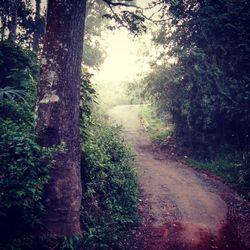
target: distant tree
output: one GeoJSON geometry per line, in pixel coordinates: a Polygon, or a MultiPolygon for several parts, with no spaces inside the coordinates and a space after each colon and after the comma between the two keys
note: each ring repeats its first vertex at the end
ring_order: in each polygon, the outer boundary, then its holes
{"type": "Polygon", "coordinates": [[[35,10],[30,0],[21,1],[23,0],[4,0],[0,7],[1,20],[0,23],[0,40],[2,41],[8,39],[12,42],[17,42],[25,46],[33,49],[33,51],[37,52],[41,38],[44,34],[45,18],[41,11],[41,0],[36,0],[35,10]]]}
{"type": "Polygon", "coordinates": [[[43,31],[44,25],[43,20],[41,16],[41,0],[36,0],[35,16],[34,25],[34,31],[33,36],[32,47],[33,51],[37,52],[39,48],[39,41],[40,39],[43,35],[43,31]]]}
{"type": "Polygon", "coordinates": [[[103,15],[107,12],[107,7],[102,0],[94,1],[93,0],[87,2],[86,18],[85,25],[84,43],[83,58],[83,62],[87,67],[98,68],[103,63],[104,59],[105,51],[101,42],[101,36],[103,31],[105,30],[109,20],[103,18],[103,15]]]}
{"type": "Polygon", "coordinates": [[[15,42],[16,38],[17,26],[17,17],[18,3],[14,0],[10,0],[9,11],[10,15],[9,28],[8,26],[9,30],[9,39],[11,42],[15,42]]]}
{"type": "Polygon", "coordinates": [[[11,42],[15,42],[16,38],[17,22],[18,8],[21,3],[19,2],[21,1],[11,0],[7,0],[3,2],[0,7],[1,19],[1,39],[3,40],[6,36],[6,32],[8,29],[8,40],[9,38],[11,42]]]}

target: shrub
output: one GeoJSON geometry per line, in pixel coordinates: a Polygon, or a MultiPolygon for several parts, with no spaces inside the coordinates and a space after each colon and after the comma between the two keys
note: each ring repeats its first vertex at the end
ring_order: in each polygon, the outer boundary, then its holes
{"type": "Polygon", "coordinates": [[[103,116],[95,117],[93,122],[94,124],[89,129],[87,138],[82,143],[82,171],[84,190],[82,208],[82,222],[85,232],[84,245],[90,249],[99,249],[106,246],[113,247],[117,247],[118,241],[128,227],[136,223],[137,219],[137,204],[138,200],[136,184],[136,179],[133,162],[133,156],[125,144],[121,136],[121,128],[108,125],[103,116]]]}
{"type": "Polygon", "coordinates": [[[1,98],[0,103],[0,208],[0,249],[34,249],[35,240],[34,229],[40,222],[40,217],[43,210],[42,199],[44,185],[48,182],[49,176],[49,170],[52,163],[50,159],[54,153],[54,149],[49,150],[41,147],[37,144],[34,132],[35,83],[37,77],[38,69],[37,61],[32,53],[16,45],[5,42],[0,42],[0,86],[3,91],[14,89],[22,89],[22,99],[15,95],[8,98],[1,98]]]}
{"type": "Polygon", "coordinates": [[[17,45],[5,41],[0,43],[0,96],[2,93],[2,98],[0,98],[0,119],[10,119],[16,122],[23,122],[34,123],[34,117],[36,93],[36,82],[38,75],[39,68],[37,59],[34,54],[30,51],[24,49],[17,45]],[[8,90],[14,90],[14,94],[10,95],[9,98],[4,98],[8,90]],[[22,97],[20,99],[20,92],[22,97]]]}
{"type": "Polygon", "coordinates": [[[8,41],[2,41],[0,44],[0,88],[3,88],[7,86],[14,87],[18,88],[27,86],[29,80],[32,75],[34,79],[38,74],[39,69],[35,54],[28,50],[26,50],[15,44],[11,43],[8,41]]]}
{"type": "Polygon", "coordinates": [[[0,174],[0,230],[1,228],[0,239],[1,244],[0,248],[6,248],[11,247],[15,249],[21,248],[26,249],[33,248],[28,245],[32,243],[32,237],[34,228],[40,221],[39,215],[43,208],[42,202],[43,188],[49,178],[49,165],[42,164],[43,160],[49,157],[50,153],[40,147],[36,142],[31,128],[25,123],[17,124],[9,120],[0,122],[0,129],[1,133],[0,140],[0,157],[1,161],[0,174]]]}

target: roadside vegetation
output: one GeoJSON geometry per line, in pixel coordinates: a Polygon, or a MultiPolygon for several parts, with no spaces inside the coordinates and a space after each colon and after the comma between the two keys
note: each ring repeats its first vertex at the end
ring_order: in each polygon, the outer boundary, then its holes
{"type": "Polygon", "coordinates": [[[127,230],[136,225],[139,218],[137,212],[138,198],[139,200],[136,181],[136,173],[133,154],[129,147],[126,145],[121,133],[122,129],[120,126],[110,125],[108,117],[99,106],[94,103],[98,102],[96,93],[92,86],[90,79],[85,72],[83,80],[82,96],[85,101],[82,106],[81,143],[81,159],[83,182],[84,183],[83,190],[82,211],[81,222],[85,233],[83,241],[83,245],[89,249],[103,249],[108,248],[119,249],[127,230]]]}
{"type": "MultiPolygon", "coordinates": [[[[129,91],[135,94],[130,98],[124,89],[120,88],[119,83],[108,83],[99,94],[101,99],[97,100],[98,90],[94,89],[91,80],[90,69],[98,68],[104,61],[105,55],[100,36],[105,29],[113,30],[117,27],[122,26],[139,34],[146,31],[144,13],[139,10],[130,11],[133,1],[76,1],[86,10],[85,45],[82,53],[83,43],[77,38],[83,31],[83,25],[71,20],[80,20],[77,13],[79,9],[69,0],[60,2],[49,0],[51,9],[47,29],[43,63],[39,65],[39,58],[45,27],[45,13],[41,9],[41,0],[36,0],[36,10],[30,1],[7,1],[0,6],[1,19],[0,26],[0,224],[0,250],[11,249],[77,249],[81,247],[88,249],[118,249],[128,229],[138,222],[137,208],[138,204],[138,196],[133,155],[124,142],[121,135],[122,128],[110,125],[104,111],[117,104],[141,103],[138,98],[141,93],[152,105],[143,107],[140,115],[145,127],[154,141],[174,143],[177,151],[185,149],[188,154],[179,154],[190,164],[198,168],[210,171],[220,176],[240,190],[250,198],[250,27],[250,3],[246,0],[230,0],[152,1],[150,8],[160,9],[162,18],[152,30],[155,56],[150,55],[151,62],[148,74],[142,79],[129,84],[129,91]],[[78,201],[76,226],[67,222],[75,216],[67,201],[68,196],[78,201]],[[56,239],[49,239],[50,235],[48,228],[53,220],[61,223],[61,227],[51,227],[55,229],[64,229],[60,233],[52,232],[56,239]],[[85,68],[81,78],[81,103],[75,101],[79,96],[80,73],[82,54],[85,68]],[[70,146],[65,150],[63,142],[59,137],[63,129],[70,146]],[[42,232],[41,228],[46,228],[45,239],[41,240],[37,232],[42,232]],[[56,161],[59,165],[60,173],[52,172],[56,161]],[[69,133],[74,125],[76,136],[71,138],[69,133]],[[68,235],[82,230],[84,236],[68,235]],[[45,204],[51,205],[51,213],[46,213],[45,204]],[[39,81],[39,72],[42,65],[43,81],[39,81]],[[81,118],[79,123],[67,115],[79,118],[79,109],[81,118]],[[36,122],[41,124],[41,129],[35,133],[36,122]],[[83,193],[77,192],[82,181],[83,193]],[[64,162],[74,163],[74,169],[64,162]],[[38,82],[40,84],[37,98],[36,90],[38,82]],[[80,200],[81,202],[81,218],[79,222],[80,200]],[[65,47],[55,42],[61,40],[65,47]],[[58,242],[58,235],[65,236],[58,242]],[[58,183],[62,184],[61,189],[56,188],[58,183]],[[48,220],[44,219],[48,214],[52,216],[48,220]],[[112,7],[118,6],[117,14],[112,7]],[[63,179],[72,180],[71,185],[63,179]],[[65,161],[56,156],[65,156],[65,161]],[[75,40],[81,44],[73,46],[75,40]],[[81,171],[81,177],[74,173],[81,171]],[[104,104],[101,109],[97,103],[104,104]],[[61,116],[66,110],[67,116],[61,116]],[[75,15],[68,15],[72,10],[75,15]],[[71,149],[73,154],[67,154],[71,149]],[[73,152],[76,144],[77,151],[73,152]],[[67,4],[73,8],[66,8],[67,4]]],[[[83,24],[85,11],[79,13],[83,24]]]]}
{"type": "MultiPolygon", "coordinates": [[[[250,164],[249,160],[250,150],[250,83],[249,64],[250,60],[249,53],[249,34],[250,6],[247,1],[206,1],[172,1],[169,5],[169,21],[154,31],[153,41],[155,48],[161,51],[160,56],[151,61],[151,71],[141,81],[141,95],[155,105],[156,110],[155,115],[148,115],[149,111],[142,113],[152,127],[149,132],[153,138],[157,138],[152,131],[159,133],[162,129],[158,119],[150,120],[156,115],[164,120],[166,124],[172,124],[172,139],[167,140],[164,136],[159,136],[159,140],[165,140],[164,144],[175,144],[177,151],[189,152],[187,161],[195,167],[208,170],[222,177],[228,182],[234,185],[249,196],[250,186],[250,164]]],[[[133,89],[138,90],[138,83],[133,89]]]]}
{"type": "Polygon", "coordinates": [[[0,175],[0,249],[29,249],[34,241],[34,237],[33,230],[40,222],[42,212],[44,208],[42,201],[44,186],[48,183],[49,177],[49,171],[53,164],[49,160],[53,154],[53,149],[48,149],[40,147],[37,142],[34,133],[35,84],[38,72],[38,64],[35,55],[29,51],[5,41],[0,43],[0,67],[1,71],[0,78],[0,86],[2,94],[0,100],[0,162],[1,162],[0,175]],[[8,86],[14,87],[7,94],[6,90],[8,86]],[[46,159],[47,165],[42,164],[46,159]],[[22,91],[20,96],[20,89],[22,91]]]}
{"type": "Polygon", "coordinates": [[[170,153],[176,156],[188,164],[195,168],[208,171],[222,178],[227,183],[228,183],[249,199],[250,197],[250,175],[249,171],[250,161],[250,154],[248,151],[236,149],[229,145],[212,145],[203,150],[195,149],[183,145],[174,135],[173,125],[171,123],[171,119],[162,117],[157,113],[156,108],[151,105],[144,105],[141,109],[140,116],[141,122],[153,142],[162,150],[166,150],[166,154],[170,153]]]}
{"type": "Polygon", "coordinates": [[[173,131],[172,125],[171,124],[167,117],[162,116],[159,114],[157,114],[155,107],[151,105],[142,105],[141,110],[139,114],[139,117],[143,126],[146,131],[148,131],[150,138],[154,141],[159,141],[164,139],[172,135],[173,131]]]}
{"type": "Polygon", "coordinates": [[[190,164],[198,169],[207,170],[221,177],[228,183],[229,183],[234,187],[241,193],[246,196],[246,198],[250,199],[250,181],[249,183],[250,176],[249,171],[250,157],[250,153],[243,150],[237,150],[230,148],[226,148],[224,145],[224,148],[219,149],[216,151],[212,151],[204,153],[203,156],[199,156],[193,155],[188,159],[186,160],[188,164],[190,164]]]}
{"type": "MultiPolygon", "coordinates": [[[[46,244],[38,240],[35,233],[41,222],[41,218],[44,211],[42,200],[45,186],[49,180],[49,171],[53,166],[52,156],[56,154],[60,148],[50,149],[39,146],[34,132],[35,90],[35,85],[38,75],[38,64],[35,54],[18,46],[3,41],[0,45],[0,66],[2,73],[0,79],[1,94],[0,103],[0,157],[1,161],[0,176],[0,225],[1,231],[0,242],[0,249],[34,249],[46,244]],[[15,55],[16,64],[8,63],[12,55],[15,55]],[[7,86],[15,86],[7,94],[7,86]]],[[[123,237],[127,229],[138,222],[137,211],[137,204],[138,200],[135,171],[132,152],[125,144],[121,136],[121,128],[110,125],[104,115],[99,112],[96,103],[96,95],[91,83],[89,74],[85,72],[82,78],[82,98],[86,101],[81,103],[81,142],[82,173],[83,179],[82,217],[81,222],[85,234],[83,239],[76,237],[66,238],[58,245],[57,249],[76,249],[79,244],[92,249],[100,249],[100,247],[111,247],[119,246],[119,242],[123,237]]],[[[48,242],[48,246],[53,243],[48,242]]]]}

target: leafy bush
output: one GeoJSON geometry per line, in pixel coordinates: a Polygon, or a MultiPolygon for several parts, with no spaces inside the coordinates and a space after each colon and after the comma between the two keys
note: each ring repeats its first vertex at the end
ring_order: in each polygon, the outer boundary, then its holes
{"type": "Polygon", "coordinates": [[[1,133],[0,140],[0,157],[1,161],[0,176],[0,226],[1,230],[0,237],[0,242],[7,248],[6,246],[21,247],[28,249],[32,233],[33,227],[40,222],[39,217],[40,213],[43,209],[42,201],[43,189],[49,178],[49,164],[46,165],[42,164],[45,158],[49,158],[50,153],[39,146],[35,141],[32,129],[25,123],[17,124],[10,120],[0,121],[0,129],[1,133]]]}
{"type": "Polygon", "coordinates": [[[7,86],[3,88],[0,88],[0,100],[2,100],[6,98],[7,99],[11,99],[18,98],[24,100],[24,94],[25,94],[24,90],[15,88],[16,87],[11,87],[7,86]]]}
{"type": "Polygon", "coordinates": [[[34,131],[35,83],[38,71],[36,58],[29,52],[16,45],[10,44],[7,42],[1,42],[0,45],[0,82],[1,88],[5,91],[9,89],[17,89],[14,86],[22,87],[22,99],[11,96],[13,98],[2,98],[0,101],[0,202],[0,249],[34,249],[34,229],[40,222],[40,217],[43,210],[42,199],[44,185],[48,182],[49,176],[49,170],[52,164],[51,159],[54,149],[49,150],[41,147],[37,144],[34,131]]]}
{"type": "Polygon", "coordinates": [[[3,119],[10,119],[16,122],[27,122],[33,124],[34,120],[35,102],[36,97],[35,92],[35,83],[38,77],[38,63],[37,59],[34,54],[30,51],[24,49],[17,45],[9,43],[8,41],[3,41],[5,42],[0,42],[0,96],[3,96],[0,99],[0,117],[3,119]],[[8,91],[12,91],[13,94],[9,93],[9,98],[4,98],[8,91]]]}
{"type": "Polygon", "coordinates": [[[28,50],[26,50],[17,45],[13,44],[8,41],[2,41],[0,44],[0,88],[3,88],[7,86],[14,87],[18,88],[27,86],[31,77],[37,77],[39,69],[35,54],[28,50]]]}
{"type": "Polygon", "coordinates": [[[83,196],[82,211],[82,222],[85,233],[84,241],[85,245],[89,249],[98,249],[108,247],[117,247],[118,241],[126,229],[137,222],[137,205],[138,199],[136,185],[136,181],[133,162],[133,156],[121,137],[120,128],[108,125],[105,117],[99,116],[95,116],[93,121],[94,125],[89,128],[89,132],[87,138],[82,141],[82,171],[84,192],[83,196]]]}

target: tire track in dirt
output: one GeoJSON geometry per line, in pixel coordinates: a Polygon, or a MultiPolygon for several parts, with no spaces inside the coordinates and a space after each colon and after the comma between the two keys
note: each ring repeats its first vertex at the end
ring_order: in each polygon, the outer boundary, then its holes
{"type": "Polygon", "coordinates": [[[234,249],[240,250],[249,249],[242,243],[240,235],[238,235],[235,226],[229,221],[228,214],[228,206],[226,200],[222,199],[222,195],[233,198],[239,202],[240,198],[231,189],[219,181],[196,171],[179,162],[167,158],[163,160],[162,157],[153,154],[151,148],[151,142],[140,123],[138,116],[140,105],[122,105],[113,108],[108,112],[111,119],[124,127],[124,137],[134,150],[137,157],[136,161],[138,166],[138,183],[141,190],[142,197],[141,212],[143,220],[140,228],[134,234],[135,241],[127,249],[147,249],[151,250],[170,249],[205,249],[234,249]]]}

